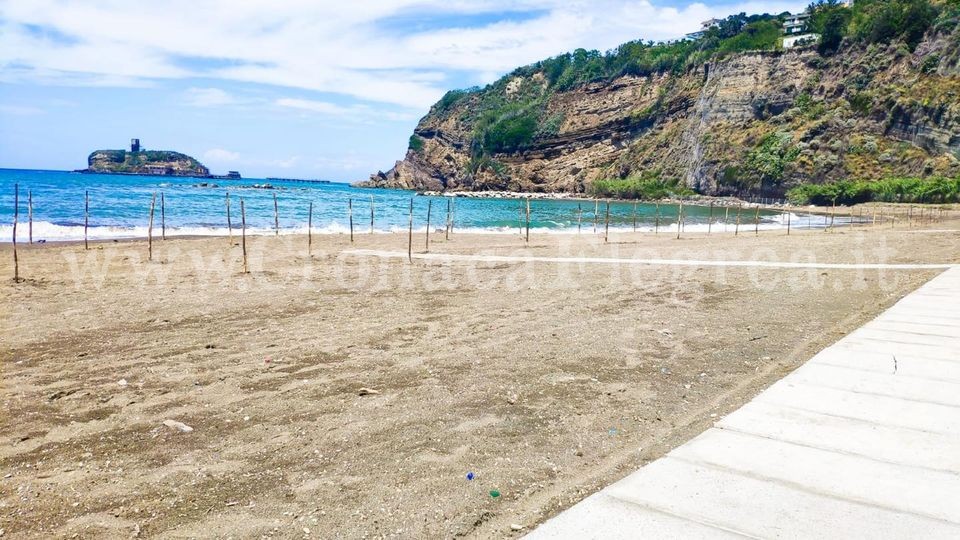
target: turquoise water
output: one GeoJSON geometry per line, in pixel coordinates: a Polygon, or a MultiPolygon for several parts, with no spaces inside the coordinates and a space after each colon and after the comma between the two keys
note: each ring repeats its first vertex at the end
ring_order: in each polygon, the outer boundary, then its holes
{"type": "MultiPolygon", "coordinates": [[[[301,233],[306,231],[309,204],[313,201],[313,229],[315,233],[343,233],[349,231],[348,203],[352,198],[355,231],[369,232],[371,197],[374,205],[374,228],[375,232],[407,231],[409,204],[413,198],[415,229],[425,229],[428,206],[432,201],[431,227],[444,228],[448,197],[427,197],[400,190],[354,188],[342,183],[269,182],[275,189],[255,189],[251,185],[269,183],[263,179],[222,180],[130,175],[83,174],[60,171],[0,169],[0,241],[11,241],[15,183],[20,189],[20,223],[18,240],[27,238],[27,192],[32,192],[33,204],[34,238],[51,241],[83,239],[84,193],[90,192],[90,238],[122,238],[146,236],[151,198],[156,192],[155,232],[160,228],[159,193],[163,194],[167,235],[226,235],[227,229],[225,198],[229,190],[233,228],[240,228],[240,198],[244,201],[248,231],[253,234],[274,232],[274,194],[277,198],[281,233],[301,233]],[[216,186],[201,187],[202,181],[216,186]]],[[[455,230],[462,232],[493,232],[516,233],[522,220],[522,202],[516,199],[473,199],[461,197],[455,199],[455,230]]],[[[531,228],[540,232],[577,232],[579,212],[584,232],[593,232],[595,217],[602,231],[606,205],[601,202],[597,216],[594,201],[558,200],[531,200],[531,228]]],[[[634,203],[624,202],[610,204],[610,228],[633,230],[634,203]]],[[[706,230],[709,213],[707,206],[684,206],[684,231],[706,230]]],[[[639,203],[636,215],[638,230],[654,230],[656,219],[656,205],[639,203]]],[[[660,204],[660,231],[676,230],[677,206],[660,204]]],[[[761,229],[781,228],[784,215],[761,211],[761,229]]],[[[723,230],[725,208],[714,208],[714,230],[723,230]]],[[[744,211],[744,227],[752,227],[753,209],[744,211]]],[[[736,212],[731,209],[726,226],[732,230],[736,212]]],[[[806,222],[793,215],[794,227],[806,222]]]]}

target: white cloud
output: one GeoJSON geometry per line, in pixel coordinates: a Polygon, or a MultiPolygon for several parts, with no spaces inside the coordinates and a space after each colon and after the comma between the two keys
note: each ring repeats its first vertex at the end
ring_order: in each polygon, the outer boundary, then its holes
{"type": "Polygon", "coordinates": [[[216,162],[220,163],[237,161],[240,157],[239,153],[219,148],[214,148],[204,152],[203,157],[205,161],[216,162]]]}
{"type": "Polygon", "coordinates": [[[199,107],[214,107],[234,104],[238,103],[238,99],[232,95],[218,88],[189,88],[184,94],[184,102],[190,106],[199,107]]]}
{"type": "Polygon", "coordinates": [[[20,116],[28,116],[44,114],[46,111],[42,109],[35,107],[4,104],[0,104],[0,114],[4,114],[20,116]]]}
{"type": "MultiPolygon", "coordinates": [[[[346,95],[356,99],[424,109],[449,88],[451,71],[470,73],[474,79],[485,80],[514,67],[580,47],[605,50],[627,40],[672,38],[696,29],[702,19],[737,12],[776,12],[803,7],[802,1],[748,2],[710,6],[699,2],[680,7],[661,7],[647,0],[367,0],[360,2],[289,0],[282,2],[238,2],[231,0],[168,0],[162,9],[144,9],[140,3],[114,0],[0,0],[0,80],[37,81],[42,83],[129,86],[165,79],[196,78],[250,82],[346,95]],[[469,15],[523,11],[525,17],[478,25],[469,23],[469,15]],[[397,26],[395,17],[437,22],[436,16],[465,21],[440,27],[427,25],[397,26]]],[[[235,97],[215,88],[195,88],[185,99],[198,106],[227,105],[235,97]]],[[[316,110],[320,113],[338,114],[334,111],[316,110]]]]}
{"type": "Polygon", "coordinates": [[[389,111],[370,107],[362,104],[345,106],[323,101],[297,98],[279,98],[273,104],[283,108],[305,111],[322,115],[339,117],[347,120],[359,122],[368,122],[388,120],[393,121],[406,121],[416,119],[418,114],[409,111],[403,112],[389,111]]]}

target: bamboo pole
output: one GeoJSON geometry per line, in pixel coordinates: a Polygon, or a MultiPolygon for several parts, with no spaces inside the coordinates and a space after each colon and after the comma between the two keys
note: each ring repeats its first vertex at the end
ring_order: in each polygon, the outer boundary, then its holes
{"type": "Polygon", "coordinates": [[[313,201],[310,201],[309,205],[308,214],[308,225],[307,229],[308,243],[308,256],[311,252],[312,244],[312,223],[313,205],[313,201]]]}
{"type": "Polygon", "coordinates": [[[165,241],[165,199],[164,194],[162,191],[160,195],[161,207],[161,239],[165,241]]]}
{"type": "Polygon", "coordinates": [[[791,212],[787,211],[787,234],[789,237],[791,230],[791,212]]]}
{"type": "Polygon", "coordinates": [[[413,229],[413,198],[411,198],[409,208],[409,215],[408,238],[408,262],[412,262],[412,251],[413,229]]]}
{"type": "Polygon", "coordinates": [[[680,203],[678,210],[678,222],[677,239],[679,239],[681,234],[682,227],[683,221],[683,201],[681,198],[680,203]]]}
{"type": "Polygon", "coordinates": [[[150,208],[148,230],[148,261],[152,261],[152,235],[154,218],[154,214],[156,199],[156,195],[155,192],[152,196],[150,208]]]}
{"type": "Polygon", "coordinates": [[[527,197],[526,202],[526,231],[525,242],[529,243],[530,229],[530,216],[531,212],[530,203],[530,199],[531,198],[527,197]]]}
{"type": "Polygon", "coordinates": [[[714,208],[714,203],[712,200],[709,206],[708,227],[708,236],[712,231],[713,214],[714,208]]]}
{"type": "Polygon", "coordinates": [[[599,201],[595,200],[594,223],[593,233],[596,234],[597,232],[599,216],[599,201]]]}
{"type": "Polygon", "coordinates": [[[454,230],[456,215],[456,198],[452,198],[452,206],[450,226],[450,233],[452,234],[454,230]]]}
{"type": "Polygon", "coordinates": [[[633,232],[637,232],[637,210],[638,202],[634,200],[633,209],[633,232]]]}
{"type": "Polygon", "coordinates": [[[656,202],[655,211],[655,234],[658,234],[660,218],[660,209],[659,202],[656,202]]]}
{"type": "Polygon", "coordinates": [[[274,192],[273,197],[275,216],[275,235],[279,236],[279,221],[278,206],[277,197],[274,192]]]}
{"type": "Polygon", "coordinates": [[[348,198],[348,214],[350,234],[350,242],[353,243],[354,241],[354,226],[353,219],[352,202],[352,198],[348,198]]]}
{"type": "Polygon", "coordinates": [[[85,250],[89,249],[88,242],[89,211],[89,193],[88,189],[85,193],[85,212],[84,235],[84,240],[85,250]]]}
{"type": "Polygon", "coordinates": [[[447,197],[447,213],[446,217],[445,236],[445,240],[449,240],[450,225],[451,215],[451,210],[452,198],[447,197]]]}
{"type": "Polygon", "coordinates": [[[610,203],[609,198],[606,202],[605,221],[605,225],[604,242],[608,242],[609,233],[610,211],[610,203]]]}
{"type": "Polygon", "coordinates": [[[225,198],[226,208],[226,212],[228,231],[228,241],[230,246],[232,247],[232,227],[230,206],[230,202],[229,191],[227,191],[225,198]]]}
{"type": "Polygon", "coordinates": [[[374,234],[374,198],[371,194],[370,201],[370,227],[369,234],[374,234]]]}
{"type": "Polygon", "coordinates": [[[247,257],[246,238],[245,231],[246,227],[245,222],[245,210],[244,201],[241,196],[240,200],[242,227],[241,226],[242,241],[243,273],[249,273],[248,266],[247,257]]]}
{"type": "Polygon", "coordinates": [[[33,244],[33,218],[32,195],[32,190],[28,190],[28,238],[29,244],[33,244]]]}
{"type": "Polygon", "coordinates": [[[739,231],[739,227],[741,222],[742,202],[738,204],[736,219],[735,234],[735,236],[738,236],[739,231]]]}
{"type": "Polygon", "coordinates": [[[426,226],[425,241],[425,252],[429,252],[429,238],[431,221],[432,207],[432,199],[428,199],[428,209],[426,226]]]}
{"type": "Polygon", "coordinates": [[[759,217],[760,207],[759,204],[756,208],[755,213],[755,235],[759,235],[759,217]]]}
{"type": "Polygon", "coordinates": [[[19,267],[17,247],[17,225],[19,213],[19,185],[15,183],[14,214],[12,232],[13,253],[14,267],[14,281],[15,283],[19,282],[19,267]]]}

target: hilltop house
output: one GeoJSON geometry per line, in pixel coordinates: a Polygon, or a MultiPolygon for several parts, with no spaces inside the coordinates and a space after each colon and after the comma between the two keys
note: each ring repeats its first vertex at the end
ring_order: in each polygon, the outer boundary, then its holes
{"type": "Polygon", "coordinates": [[[820,36],[814,33],[808,32],[808,28],[810,16],[809,10],[798,14],[789,14],[786,19],[783,25],[784,32],[783,45],[784,50],[799,46],[810,44],[816,42],[820,36]]]}
{"type": "Polygon", "coordinates": [[[701,23],[701,30],[695,32],[689,33],[685,35],[685,39],[690,40],[696,40],[701,39],[710,28],[718,27],[722,21],[715,18],[711,18],[701,23]]]}

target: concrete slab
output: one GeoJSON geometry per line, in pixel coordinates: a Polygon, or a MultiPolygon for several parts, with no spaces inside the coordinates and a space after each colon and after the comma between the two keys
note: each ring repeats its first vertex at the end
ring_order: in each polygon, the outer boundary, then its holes
{"type": "Polygon", "coordinates": [[[696,438],[543,524],[529,535],[534,538],[719,538],[734,536],[758,538],[960,538],[960,267],[944,272],[869,323],[827,349],[696,438]]]}

